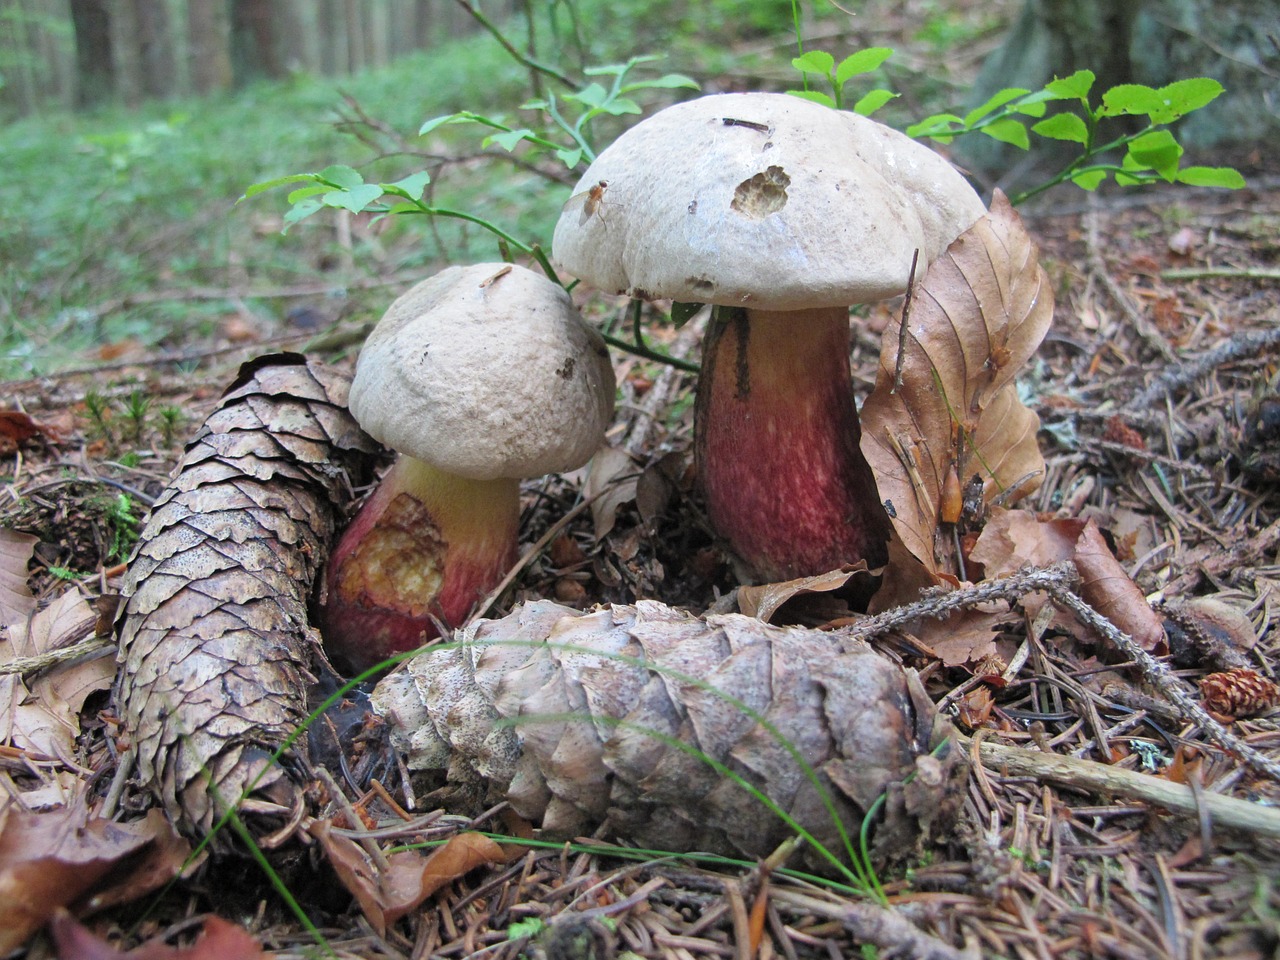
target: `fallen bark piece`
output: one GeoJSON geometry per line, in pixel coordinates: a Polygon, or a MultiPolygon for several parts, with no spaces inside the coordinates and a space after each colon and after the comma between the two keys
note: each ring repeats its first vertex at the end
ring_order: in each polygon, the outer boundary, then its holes
{"type": "Polygon", "coordinates": [[[887,794],[873,849],[882,857],[910,854],[923,839],[947,829],[961,795],[966,759],[943,743],[953,728],[928,699],[916,676],[846,635],[777,627],[738,614],[697,619],[651,600],[586,613],[536,600],[500,620],[479,620],[459,633],[457,643],[422,653],[380,683],[371,698],[412,769],[446,771],[456,799],[476,805],[506,798],[517,812],[559,837],[602,831],[644,847],[764,856],[797,830],[734,779],[741,777],[832,852],[842,849],[834,816],[853,834],[878,797],[887,794]],[[813,770],[821,790],[806,776],[796,754],[813,770]]]}
{"type": "Polygon", "coordinates": [[[319,636],[308,623],[307,604],[313,581],[328,552],[339,506],[369,467],[378,448],[346,412],[347,378],[294,354],[280,354],[248,363],[191,443],[143,529],[122,588],[116,703],[137,775],[183,832],[203,834],[248,787],[260,798],[288,809],[300,800],[297,762],[304,760],[302,742],[294,743],[279,766],[270,759],[306,716],[306,693],[319,636]]]}

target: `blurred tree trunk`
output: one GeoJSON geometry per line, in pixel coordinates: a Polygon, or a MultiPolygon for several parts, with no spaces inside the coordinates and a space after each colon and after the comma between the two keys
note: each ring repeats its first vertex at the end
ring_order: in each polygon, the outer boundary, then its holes
{"type": "MultiPolygon", "coordinates": [[[[1019,86],[1037,90],[1054,77],[1087,68],[1097,74],[1093,97],[1117,83],[1139,83],[1157,87],[1182,78],[1205,76],[1222,81],[1228,93],[1182,123],[1177,134],[1184,144],[1198,148],[1280,138],[1280,81],[1280,51],[1275,34],[1280,18],[1280,0],[1140,0],[1121,4],[1110,0],[1027,0],[1001,47],[986,61],[969,105],[976,106],[1004,87],[1019,86]]],[[[1019,153],[985,137],[972,137],[958,142],[966,164],[995,171],[1016,162],[1019,153]]]]}
{"type": "Polygon", "coordinates": [[[68,0],[76,44],[77,106],[88,107],[108,100],[115,94],[115,62],[113,58],[108,0],[68,0]]]}
{"type": "Polygon", "coordinates": [[[207,94],[228,89],[232,86],[233,73],[230,55],[230,19],[227,4],[222,0],[191,0],[187,7],[187,22],[192,86],[196,93],[207,94]]]}
{"type": "Polygon", "coordinates": [[[277,45],[277,38],[271,0],[231,0],[231,47],[236,83],[242,84],[256,78],[278,79],[284,75],[277,45]]]}
{"type": "Polygon", "coordinates": [[[140,70],[140,84],[142,95],[151,98],[165,98],[176,93],[176,70],[174,54],[174,39],[172,35],[168,7],[165,0],[125,0],[124,5],[132,8],[140,70]]]}
{"type": "Polygon", "coordinates": [[[365,64],[363,54],[363,36],[361,4],[356,0],[345,0],[344,7],[345,35],[347,39],[345,68],[348,73],[354,73],[362,69],[365,64]]]}
{"type": "Polygon", "coordinates": [[[413,7],[413,33],[415,48],[424,49],[430,46],[434,39],[436,28],[436,17],[433,3],[429,0],[415,0],[413,7]]]}

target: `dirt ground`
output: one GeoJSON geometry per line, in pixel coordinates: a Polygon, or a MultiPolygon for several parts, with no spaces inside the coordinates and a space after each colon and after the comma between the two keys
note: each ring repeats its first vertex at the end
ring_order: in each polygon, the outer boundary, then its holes
{"type": "MultiPolygon", "coordinates": [[[[609,957],[624,951],[660,958],[901,956],[1120,957],[1271,957],[1280,949],[1280,839],[1264,827],[1224,827],[1209,815],[1179,816],[1138,800],[974,763],[956,833],[926,857],[881,874],[889,906],[882,910],[802,879],[653,858],[635,861],[565,848],[530,852],[507,865],[481,867],[442,889],[420,912],[377,934],[308,849],[280,855],[281,869],[339,956],[609,957]],[[512,923],[533,918],[546,925],[533,941],[507,939],[512,923]]],[[[1096,519],[1125,570],[1163,619],[1173,647],[1166,660],[1193,701],[1204,676],[1240,662],[1274,679],[1280,659],[1280,178],[1263,168],[1241,192],[1180,190],[1090,196],[1065,189],[1023,213],[1057,295],[1052,329],[1021,379],[1023,401],[1039,415],[1047,475],[1026,506],[1043,514],[1096,519]]],[[[140,515],[161,492],[182,449],[243,360],[277,349],[302,349],[312,334],[269,343],[242,340],[231,315],[216,342],[188,345],[183,355],[94,362],[50,378],[2,385],[0,525],[37,535],[27,580],[42,607],[73,590],[92,601],[117,593],[140,515]]],[[[1091,759],[1277,811],[1280,783],[1214,740],[1182,707],[1077,625],[1028,643],[1025,622],[1007,628],[1001,651],[1030,650],[997,684],[974,664],[894,640],[895,654],[920,670],[932,697],[974,738],[1091,759]]],[[[552,596],[577,606],[650,597],[702,611],[734,586],[731,568],[685,498],[685,454],[692,436],[691,377],[618,357],[623,400],[611,439],[645,468],[663,459],[675,495],[648,521],[630,501],[601,541],[584,513],[522,571],[494,615],[529,597],[552,596]]],[[[241,854],[209,860],[146,915],[137,904],[100,912],[86,922],[101,935],[129,931],[128,946],[180,927],[209,911],[238,923],[280,957],[305,956],[313,938],[285,912],[262,871],[241,854]]],[[[114,712],[105,690],[83,699],[74,756],[58,758],[0,745],[0,778],[11,797],[68,788],[100,804],[115,774],[114,712]]],[[[527,486],[522,541],[532,543],[574,502],[581,477],[527,486]]],[[[1280,717],[1273,704],[1259,716],[1229,721],[1229,732],[1275,764],[1280,762],[1280,717]]],[[[868,330],[854,344],[855,383],[864,391],[874,382],[880,337],[868,330]]],[[[317,355],[346,370],[360,330],[337,328],[317,355]]],[[[652,335],[678,355],[698,358],[697,326],[652,335]]],[[[447,820],[424,827],[412,821],[377,835],[387,843],[458,829],[447,820]]],[[[42,934],[24,952],[32,959],[56,955],[42,934]]],[[[366,812],[381,823],[397,818],[374,799],[366,812]]],[[[900,306],[892,303],[872,313],[872,328],[900,306]]],[[[95,633],[91,624],[60,640],[68,644],[95,633]]]]}

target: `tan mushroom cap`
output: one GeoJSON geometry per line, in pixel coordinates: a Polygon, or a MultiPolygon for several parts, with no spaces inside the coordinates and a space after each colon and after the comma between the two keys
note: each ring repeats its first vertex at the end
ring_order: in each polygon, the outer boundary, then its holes
{"type": "Polygon", "coordinates": [[[348,405],[363,429],[386,446],[453,474],[477,480],[536,476],[581,467],[599,447],[612,416],[615,381],[605,344],[598,333],[585,324],[564,289],[534,271],[508,264],[491,263],[449,268],[410,289],[392,304],[362,347],[348,405]]]}
{"type": "Polygon", "coordinates": [[[920,249],[919,274],[986,210],[975,191],[947,161],[927,147],[873,120],[784,94],[748,93],[709,96],[668,107],[630,129],[599,155],[580,180],[578,192],[606,182],[603,194],[567,204],[554,232],[553,257],[566,271],[601,289],[635,296],[776,310],[828,307],[880,300],[901,293],[907,286],[913,251],[920,249]]]}

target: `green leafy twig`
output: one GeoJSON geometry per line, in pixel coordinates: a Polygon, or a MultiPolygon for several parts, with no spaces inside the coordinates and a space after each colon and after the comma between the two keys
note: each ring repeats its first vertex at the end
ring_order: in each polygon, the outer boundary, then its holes
{"type": "MultiPolygon", "coordinates": [[[[792,66],[806,78],[806,89],[802,91],[790,91],[793,95],[842,110],[845,86],[854,78],[871,72],[880,67],[895,52],[889,47],[874,47],[857,51],[836,64],[834,57],[825,51],[812,50],[792,59],[792,66]],[[807,81],[812,76],[821,77],[831,86],[832,95],[807,89],[807,81]]],[[[888,89],[873,89],[855,102],[851,110],[861,115],[869,116],[899,95],[888,89]]]]}

